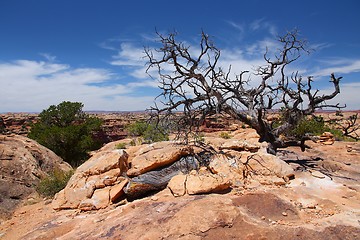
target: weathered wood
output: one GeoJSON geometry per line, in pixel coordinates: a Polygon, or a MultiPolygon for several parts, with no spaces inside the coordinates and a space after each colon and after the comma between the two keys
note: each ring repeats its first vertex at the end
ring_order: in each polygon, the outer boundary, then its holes
{"type": "Polygon", "coordinates": [[[208,166],[210,159],[210,155],[205,153],[197,155],[189,155],[181,158],[177,161],[170,165],[156,170],[145,173],[131,179],[124,190],[124,191],[129,198],[136,198],[144,195],[152,191],[158,191],[164,189],[167,185],[171,178],[181,173],[186,174],[193,170],[198,170],[202,166],[208,166]]]}

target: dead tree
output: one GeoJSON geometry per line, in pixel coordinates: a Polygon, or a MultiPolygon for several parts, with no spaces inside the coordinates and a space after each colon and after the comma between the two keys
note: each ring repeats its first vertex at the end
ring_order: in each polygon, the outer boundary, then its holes
{"type": "Polygon", "coordinates": [[[312,87],[313,77],[310,76],[304,79],[298,72],[287,73],[288,66],[301,57],[302,54],[308,52],[305,41],[299,40],[297,31],[291,31],[278,39],[282,47],[271,59],[267,50],[264,55],[265,64],[250,72],[249,70],[243,71],[233,77],[231,67],[225,70],[219,67],[220,55],[220,50],[214,45],[209,36],[202,32],[200,44],[198,49],[192,49],[184,43],[176,40],[177,33],[172,33],[166,36],[158,34],[161,45],[158,49],[145,49],[148,60],[147,74],[151,75],[156,69],[156,75],[160,82],[159,86],[162,92],[157,98],[157,104],[150,109],[154,117],[165,123],[172,124],[177,127],[179,135],[183,134],[186,140],[191,132],[195,131],[208,115],[221,113],[226,114],[247,124],[257,131],[260,137],[260,142],[268,142],[268,153],[276,154],[277,149],[292,146],[299,146],[304,150],[306,141],[310,136],[304,136],[300,139],[284,139],[279,136],[294,128],[304,116],[311,115],[318,109],[327,107],[340,108],[339,104],[334,105],[325,103],[340,93],[339,83],[341,78],[331,74],[330,78],[335,90],[330,94],[320,94],[319,90],[314,91],[312,87]],[[279,109],[281,106],[284,110],[286,119],[279,127],[267,120],[267,116],[274,113],[274,109],[279,109]],[[260,83],[256,86],[252,86],[252,77],[260,83]]]}
{"type": "Polygon", "coordinates": [[[360,129],[360,125],[358,122],[358,113],[354,113],[356,114],[351,115],[347,118],[343,118],[343,115],[341,119],[337,118],[331,118],[330,116],[330,123],[335,125],[337,128],[337,129],[341,130],[343,135],[346,137],[352,138],[353,140],[358,141],[360,140],[360,137],[358,133],[360,129]]]}

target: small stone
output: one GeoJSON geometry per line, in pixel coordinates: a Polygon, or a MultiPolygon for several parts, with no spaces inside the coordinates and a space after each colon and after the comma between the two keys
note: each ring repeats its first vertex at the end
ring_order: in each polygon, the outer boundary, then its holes
{"type": "Polygon", "coordinates": [[[316,209],[316,205],[314,204],[310,204],[306,206],[308,209],[316,209]]]}
{"type": "Polygon", "coordinates": [[[124,193],[123,189],[126,185],[128,182],[128,180],[127,179],[122,182],[118,184],[111,187],[110,194],[110,198],[111,202],[115,202],[120,199],[121,195],[122,197],[124,193]]]}
{"type": "Polygon", "coordinates": [[[278,186],[282,186],[286,185],[286,182],[282,181],[274,181],[274,183],[273,181],[274,185],[278,186]]]}
{"type": "Polygon", "coordinates": [[[104,179],[103,182],[104,185],[107,186],[111,186],[115,184],[116,180],[116,178],[107,178],[109,179],[104,179]]]}
{"type": "Polygon", "coordinates": [[[124,205],[128,203],[127,199],[124,199],[120,201],[115,205],[118,206],[124,205]]]}
{"type": "Polygon", "coordinates": [[[196,176],[197,175],[197,171],[195,170],[191,170],[189,174],[190,175],[196,176]]]}
{"type": "Polygon", "coordinates": [[[313,171],[312,170],[311,175],[318,178],[323,179],[326,177],[325,175],[318,171],[313,171]]]}
{"type": "Polygon", "coordinates": [[[157,201],[159,198],[156,196],[152,196],[150,199],[153,201],[157,201]]]}
{"type": "Polygon", "coordinates": [[[266,219],[264,215],[263,217],[262,215],[261,220],[265,220],[266,219]]]}
{"type": "Polygon", "coordinates": [[[285,182],[289,182],[291,180],[295,179],[295,174],[291,173],[285,176],[284,177],[285,182]]]}
{"type": "Polygon", "coordinates": [[[284,216],[288,216],[288,215],[286,212],[282,212],[283,217],[284,216]]]}

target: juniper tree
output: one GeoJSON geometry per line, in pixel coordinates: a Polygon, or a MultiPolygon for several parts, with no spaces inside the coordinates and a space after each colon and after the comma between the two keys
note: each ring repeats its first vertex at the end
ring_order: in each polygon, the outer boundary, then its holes
{"type": "Polygon", "coordinates": [[[332,99],[340,93],[340,78],[330,73],[330,81],[335,89],[329,94],[321,94],[319,90],[313,88],[313,76],[304,77],[297,71],[288,72],[288,68],[305,53],[309,53],[306,41],[299,39],[298,31],[294,30],[278,38],[281,47],[271,57],[268,48],[263,56],[264,65],[258,67],[254,70],[244,70],[233,77],[230,65],[226,70],[220,67],[219,63],[221,55],[220,49],[215,46],[208,35],[202,31],[198,54],[183,42],[177,40],[177,33],[166,35],[158,34],[160,47],[155,49],[146,48],[145,52],[148,59],[148,74],[155,77],[152,73],[156,70],[156,77],[160,82],[159,86],[162,91],[158,98],[158,102],[150,109],[154,117],[164,123],[176,125],[178,132],[178,136],[188,138],[189,134],[197,130],[207,116],[222,113],[247,124],[257,131],[260,137],[259,141],[268,143],[268,152],[274,154],[280,148],[285,148],[291,146],[299,146],[304,150],[306,146],[304,142],[312,137],[306,135],[296,139],[279,137],[286,132],[291,131],[305,116],[314,114],[316,110],[324,108],[342,108],[337,104],[328,104],[327,101],[332,99]],[[285,119],[279,125],[267,120],[268,114],[273,114],[273,110],[282,108],[285,119]],[[251,76],[260,79],[257,86],[251,85],[251,76]]]}

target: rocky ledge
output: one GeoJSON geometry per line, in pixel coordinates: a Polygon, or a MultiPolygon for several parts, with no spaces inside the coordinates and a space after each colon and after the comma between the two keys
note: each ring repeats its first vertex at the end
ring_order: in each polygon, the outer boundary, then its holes
{"type": "Polygon", "coordinates": [[[7,239],[221,239],[358,239],[360,235],[360,195],[356,186],[359,186],[360,147],[359,143],[343,143],[335,142],[331,145],[312,143],[312,149],[303,154],[294,148],[290,148],[276,156],[267,154],[263,145],[257,142],[258,137],[251,129],[246,131],[232,132],[232,139],[224,139],[213,136],[205,137],[205,141],[212,146],[210,154],[203,156],[203,149],[195,146],[186,146],[173,142],[166,142],[130,147],[124,150],[114,149],[119,142],[110,143],[95,153],[88,161],[78,168],[65,189],[58,193],[51,204],[46,205],[42,202],[18,209],[13,218],[0,225],[0,237],[7,239]]]}

